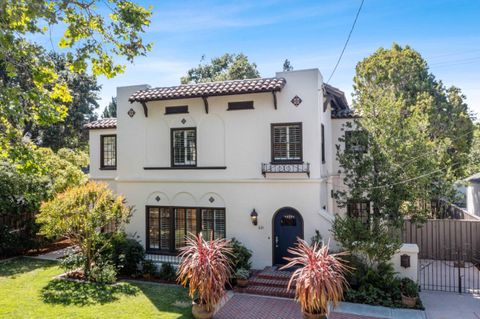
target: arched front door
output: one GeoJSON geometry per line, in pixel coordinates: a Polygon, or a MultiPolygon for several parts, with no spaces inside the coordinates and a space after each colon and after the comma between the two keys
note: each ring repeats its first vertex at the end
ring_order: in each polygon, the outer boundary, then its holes
{"type": "Polygon", "coordinates": [[[297,210],[289,207],[278,209],[273,218],[273,264],[277,265],[286,264],[284,257],[288,257],[292,256],[287,252],[288,248],[294,246],[297,240],[297,236],[303,239],[303,218],[297,210]]]}

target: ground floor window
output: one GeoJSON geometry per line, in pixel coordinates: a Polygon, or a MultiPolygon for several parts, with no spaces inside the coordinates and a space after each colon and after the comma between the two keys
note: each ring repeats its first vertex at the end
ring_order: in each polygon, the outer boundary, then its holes
{"type": "Polygon", "coordinates": [[[225,208],[203,208],[181,207],[169,207],[147,206],[146,211],[146,236],[147,250],[170,253],[174,253],[180,248],[185,246],[186,238],[190,233],[197,234],[201,232],[204,238],[208,240],[213,239],[225,238],[226,229],[225,224],[225,208]]]}
{"type": "Polygon", "coordinates": [[[356,218],[362,222],[364,224],[368,224],[369,222],[370,210],[370,203],[367,201],[350,201],[347,205],[347,212],[348,216],[352,218],[356,218]]]}

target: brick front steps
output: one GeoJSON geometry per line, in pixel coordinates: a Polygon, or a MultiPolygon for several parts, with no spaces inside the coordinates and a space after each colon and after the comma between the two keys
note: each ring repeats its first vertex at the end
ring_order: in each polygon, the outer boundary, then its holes
{"type": "Polygon", "coordinates": [[[235,291],[241,293],[246,293],[259,295],[280,297],[289,298],[294,298],[295,294],[294,286],[289,290],[287,290],[288,284],[291,274],[291,272],[287,271],[279,271],[274,267],[268,267],[263,270],[257,273],[250,278],[248,287],[244,288],[240,288],[236,287],[235,291]]]}

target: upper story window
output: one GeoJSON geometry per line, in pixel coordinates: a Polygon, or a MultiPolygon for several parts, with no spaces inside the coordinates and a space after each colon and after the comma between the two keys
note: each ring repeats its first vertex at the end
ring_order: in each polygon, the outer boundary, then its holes
{"type": "Polygon", "coordinates": [[[348,151],[356,152],[361,153],[366,153],[368,148],[368,137],[366,131],[356,130],[354,131],[346,131],[345,134],[345,150],[348,151]]]}
{"type": "Polygon", "coordinates": [[[116,135],[100,135],[101,147],[101,169],[116,169],[116,162],[117,158],[116,153],[116,135]]]}
{"type": "Polygon", "coordinates": [[[252,101],[242,101],[238,102],[230,102],[228,103],[228,107],[227,109],[228,111],[237,110],[254,109],[254,102],[252,101]]]}
{"type": "Polygon", "coordinates": [[[369,222],[370,210],[370,203],[367,201],[351,201],[347,203],[347,213],[349,217],[358,219],[360,221],[364,224],[368,224],[369,222]]]}
{"type": "Polygon", "coordinates": [[[172,166],[196,166],[196,128],[181,128],[179,129],[172,129],[171,134],[171,146],[172,166]]]}
{"type": "Polygon", "coordinates": [[[272,124],[271,127],[272,153],[272,162],[301,163],[303,159],[302,156],[302,123],[283,123],[281,124],[272,124]]]}
{"type": "Polygon", "coordinates": [[[183,105],[185,106],[169,106],[165,107],[165,114],[167,115],[172,114],[176,114],[189,113],[188,109],[188,105],[183,105]]]}

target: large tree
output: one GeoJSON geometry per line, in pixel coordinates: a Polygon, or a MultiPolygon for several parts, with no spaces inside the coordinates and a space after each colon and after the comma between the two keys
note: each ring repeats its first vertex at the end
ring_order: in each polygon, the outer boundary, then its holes
{"type": "Polygon", "coordinates": [[[97,82],[96,77],[85,72],[73,72],[67,66],[67,60],[65,56],[55,53],[50,53],[50,57],[54,63],[56,71],[73,93],[71,101],[65,104],[68,109],[66,117],[61,121],[45,126],[40,126],[33,123],[28,123],[23,130],[23,134],[28,136],[38,145],[44,147],[49,147],[55,150],[62,148],[69,148],[73,149],[80,148],[86,148],[88,144],[88,133],[84,126],[87,123],[97,118],[95,111],[98,107],[98,93],[101,87],[97,82]]]}
{"type": "Polygon", "coordinates": [[[335,236],[348,249],[363,253],[370,260],[387,260],[399,243],[396,230],[400,229],[405,216],[420,218],[428,216],[430,209],[429,203],[433,199],[452,195],[452,183],[464,174],[472,141],[473,123],[460,90],[454,87],[447,88],[429,72],[427,62],[413,49],[394,44],[391,49],[381,49],[357,64],[354,82],[354,108],[359,116],[345,130],[358,129],[364,133],[349,134],[344,141],[350,146],[338,149],[337,156],[341,166],[345,187],[336,192],[338,204],[347,208],[349,203],[363,201],[370,203],[371,207],[368,217],[361,222],[354,216],[337,217],[333,228],[335,236]]]}
{"type": "Polygon", "coordinates": [[[34,37],[43,37],[50,40],[48,47],[56,45],[66,53],[66,67],[73,72],[80,73],[90,70],[95,75],[115,76],[123,71],[125,67],[115,61],[115,56],[120,56],[129,61],[140,55],[144,55],[152,46],[142,41],[141,35],[150,22],[151,9],[146,9],[128,0],[111,0],[107,2],[96,0],[48,0],[31,1],[27,0],[4,0],[0,4],[0,156],[15,157],[22,153],[22,134],[26,125],[46,126],[64,119],[68,113],[68,105],[74,98],[68,82],[59,73],[55,66],[55,62],[42,46],[32,41],[34,37]],[[53,35],[59,31],[63,32],[58,41],[53,35]]]}
{"type": "Polygon", "coordinates": [[[117,101],[115,97],[112,97],[110,102],[109,103],[105,108],[102,114],[102,118],[116,118],[117,116],[117,101]]]}
{"type": "MultiPolygon", "coordinates": [[[[232,80],[243,79],[256,78],[260,77],[256,64],[249,61],[247,56],[243,53],[237,54],[231,54],[227,53],[222,56],[211,59],[210,63],[199,64],[198,67],[188,70],[187,75],[181,78],[181,84],[196,83],[200,83],[216,81],[232,80]]],[[[204,56],[200,62],[204,62],[204,56]]]]}

